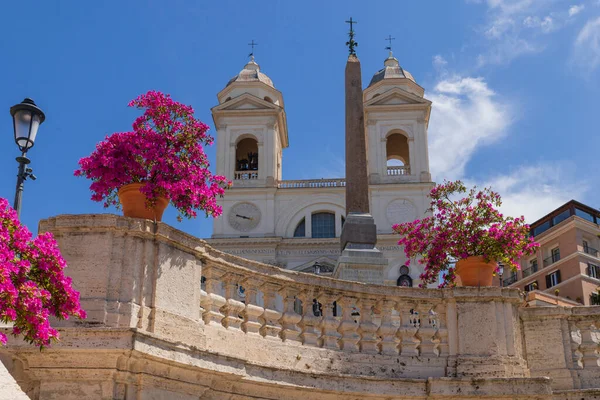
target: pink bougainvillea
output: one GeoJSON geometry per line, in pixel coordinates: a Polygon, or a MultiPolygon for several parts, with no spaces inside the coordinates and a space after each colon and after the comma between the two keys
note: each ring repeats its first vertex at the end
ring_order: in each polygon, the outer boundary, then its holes
{"type": "MultiPolygon", "coordinates": [[[[28,229],[19,222],[16,212],[12,209],[6,199],[0,198],[0,321],[13,324],[12,332],[16,335],[23,335],[25,340],[37,346],[49,345],[51,341],[59,338],[59,332],[50,326],[49,317],[54,316],[60,319],[68,319],[70,315],[85,319],[86,314],[80,307],[78,293],[71,286],[71,278],[65,276],[63,271],[66,264],[51,233],[44,233],[33,239],[28,229]]],[[[7,336],[0,331],[0,343],[6,344],[7,336]]]]}
{"type": "Polygon", "coordinates": [[[399,242],[403,247],[407,259],[418,258],[418,262],[424,265],[424,271],[421,275],[422,285],[437,282],[439,274],[443,273],[441,287],[454,284],[455,272],[451,265],[461,259],[471,256],[484,256],[486,260],[499,262],[513,270],[520,269],[519,258],[532,254],[539,246],[529,235],[529,227],[525,222],[523,217],[516,218],[503,216],[498,209],[501,205],[501,196],[487,188],[479,191],[475,188],[468,190],[461,181],[446,182],[433,188],[429,195],[431,199],[430,215],[420,220],[394,225],[393,229],[402,236],[399,242]]]}
{"type": "Polygon", "coordinates": [[[207,134],[208,126],[196,119],[191,107],[172,100],[170,96],[156,91],[150,91],[130,102],[129,106],[144,110],[143,114],[134,121],[132,131],[112,134],[99,143],[93,153],[79,161],[80,168],[74,172],[76,176],[84,176],[91,179],[92,200],[102,202],[106,208],[112,205],[119,207],[117,192],[124,185],[137,182],[145,183],[141,190],[146,195],[149,207],[155,204],[157,197],[166,197],[179,212],[178,220],[182,216],[192,218],[197,216],[196,210],[203,210],[208,215],[218,216],[222,214],[222,209],[215,200],[232,184],[224,176],[212,175],[209,169],[209,162],[202,145],[212,145],[213,138],[207,134]]]}

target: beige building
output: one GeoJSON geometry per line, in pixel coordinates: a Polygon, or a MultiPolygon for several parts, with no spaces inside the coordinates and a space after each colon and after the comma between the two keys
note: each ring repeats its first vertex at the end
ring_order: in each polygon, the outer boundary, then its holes
{"type": "Polygon", "coordinates": [[[600,305],[600,226],[600,211],[576,201],[572,200],[531,224],[531,233],[541,246],[536,255],[523,259],[521,263],[521,271],[503,275],[503,286],[515,287],[528,292],[538,290],[551,294],[555,294],[585,305],[600,305]]]}
{"type": "MultiPolygon", "coordinates": [[[[225,87],[217,96],[219,104],[212,109],[216,131],[217,153],[216,172],[231,179],[234,185],[220,202],[224,210],[223,217],[214,220],[213,234],[209,244],[229,253],[293,270],[312,272],[317,268],[323,275],[331,272],[340,254],[340,236],[345,214],[345,179],[283,180],[282,175],[284,149],[302,137],[297,133],[288,135],[286,112],[282,93],[276,89],[270,78],[261,71],[253,58],[225,87]]],[[[384,279],[389,285],[409,285],[416,284],[421,271],[404,266],[406,260],[401,248],[397,244],[398,236],[392,233],[392,224],[413,220],[423,215],[428,206],[427,194],[433,185],[429,169],[427,131],[432,102],[424,98],[424,90],[390,53],[382,69],[375,73],[364,93],[365,131],[367,136],[370,209],[375,220],[378,234],[378,248],[390,260],[384,279]]]]}

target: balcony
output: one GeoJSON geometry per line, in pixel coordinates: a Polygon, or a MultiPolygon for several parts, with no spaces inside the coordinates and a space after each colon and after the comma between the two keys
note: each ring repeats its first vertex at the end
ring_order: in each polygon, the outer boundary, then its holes
{"type": "Polygon", "coordinates": [[[533,264],[535,265],[531,265],[529,268],[522,270],[522,274],[523,278],[527,277],[537,272],[538,270],[537,264],[533,264]]]}
{"type": "Polygon", "coordinates": [[[588,246],[584,246],[583,249],[585,253],[591,255],[595,257],[598,257],[599,255],[599,251],[593,248],[588,246]]]}
{"type": "Polygon", "coordinates": [[[278,184],[278,188],[314,188],[337,187],[346,187],[346,179],[315,179],[313,180],[290,180],[280,181],[278,184]]]}
{"type": "Polygon", "coordinates": [[[502,281],[502,286],[505,287],[506,287],[516,282],[518,279],[516,274],[513,275],[507,278],[502,281]]]}
{"type": "Polygon", "coordinates": [[[390,176],[403,176],[410,175],[410,166],[388,166],[387,169],[387,175],[390,176]]]}
{"type": "Polygon", "coordinates": [[[234,180],[254,180],[258,179],[258,171],[256,170],[241,170],[239,171],[234,171],[234,180]]]}
{"type": "Polygon", "coordinates": [[[560,256],[559,254],[555,254],[543,260],[543,262],[544,268],[560,260],[560,256]]]}

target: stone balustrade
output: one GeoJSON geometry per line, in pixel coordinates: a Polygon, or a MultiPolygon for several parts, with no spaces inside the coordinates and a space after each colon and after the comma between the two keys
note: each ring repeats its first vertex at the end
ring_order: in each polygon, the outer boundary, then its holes
{"type": "Polygon", "coordinates": [[[346,183],[345,179],[311,179],[309,180],[282,180],[277,183],[278,188],[313,188],[336,187],[345,187],[346,183]]]}
{"type": "Polygon", "coordinates": [[[390,176],[401,176],[410,175],[410,166],[388,166],[387,169],[387,175],[390,176]]]}
{"type": "Polygon", "coordinates": [[[567,390],[574,388],[583,389],[598,388],[600,380],[600,306],[582,306],[569,308],[563,307],[545,307],[523,308],[520,313],[523,320],[526,355],[532,376],[550,376],[553,380],[553,388],[567,390]]]}
{"type": "Polygon", "coordinates": [[[37,398],[173,398],[251,398],[255,399],[360,398],[373,395],[373,399],[453,399],[460,393],[461,398],[500,398],[541,399],[552,397],[549,380],[544,376],[551,376],[556,390],[592,388],[600,370],[597,366],[598,310],[547,311],[521,308],[523,301],[516,288],[480,288],[424,289],[364,284],[286,270],[221,252],[202,241],[162,223],[105,215],[60,216],[40,222],[40,231],[54,232],[88,316],[87,321],[54,321],[61,331],[62,342],[42,353],[12,338],[9,348],[13,376],[37,398]],[[542,340],[534,341],[535,325],[554,327],[542,340]],[[551,346],[563,345],[562,362],[554,349],[545,347],[546,341],[551,346]],[[182,391],[196,397],[178,397],[182,391]]]}

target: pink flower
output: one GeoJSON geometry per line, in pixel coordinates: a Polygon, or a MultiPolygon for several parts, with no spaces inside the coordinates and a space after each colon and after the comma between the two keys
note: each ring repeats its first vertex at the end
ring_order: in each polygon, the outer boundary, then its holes
{"type": "Polygon", "coordinates": [[[117,193],[118,189],[127,184],[137,182],[145,183],[141,190],[146,194],[149,206],[154,205],[158,197],[167,197],[179,213],[179,217],[193,218],[197,216],[196,210],[203,210],[206,215],[221,216],[222,210],[216,201],[232,183],[224,177],[210,174],[208,158],[204,151],[203,145],[212,145],[213,139],[207,134],[208,126],[196,119],[192,108],[172,100],[170,96],[156,91],[150,91],[129,102],[129,106],[145,110],[133,123],[133,131],[112,134],[96,145],[95,151],[89,156],[79,160],[79,169],[74,172],[74,176],[84,176],[92,180],[90,187],[93,201],[103,202],[104,207],[119,206],[117,193]]]}
{"type": "MultiPolygon", "coordinates": [[[[28,229],[19,222],[14,211],[6,199],[0,198],[0,321],[13,323],[13,335],[23,335],[25,340],[37,346],[49,345],[52,340],[57,340],[59,336],[58,332],[50,326],[49,319],[51,315],[63,320],[71,316],[85,319],[86,315],[79,305],[79,293],[73,290],[70,279],[64,275],[65,262],[60,253],[56,242],[50,233],[42,234],[32,240],[32,236],[28,229]]],[[[0,332],[0,343],[6,344],[6,336],[0,332]]]]}
{"type": "Polygon", "coordinates": [[[402,236],[398,243],[403,246],[407,259],[418,258],[420,263],[426,266],[421,278],[424,284],[436,282],[442,272],[447,271],[442,276],[442,286],[454,285],[455,272],[451,265],[461,259],[470,256],[481,255],[490,260],[497,261],[514,270],[520,268],[518,261],[521,257],[534,253],[539,246],[529,235],[529,227],[522,218],[504,217],[498,210],[501,204],[501,196],[487,188],[478,191],[474,188],[467,190],[461,181],[446,182],[433,188],[430,192],[431,215],[420,220],[394,225],[393,230],[402,236]],[[453,200],[459,193],[465,197],[453,200]]]}

